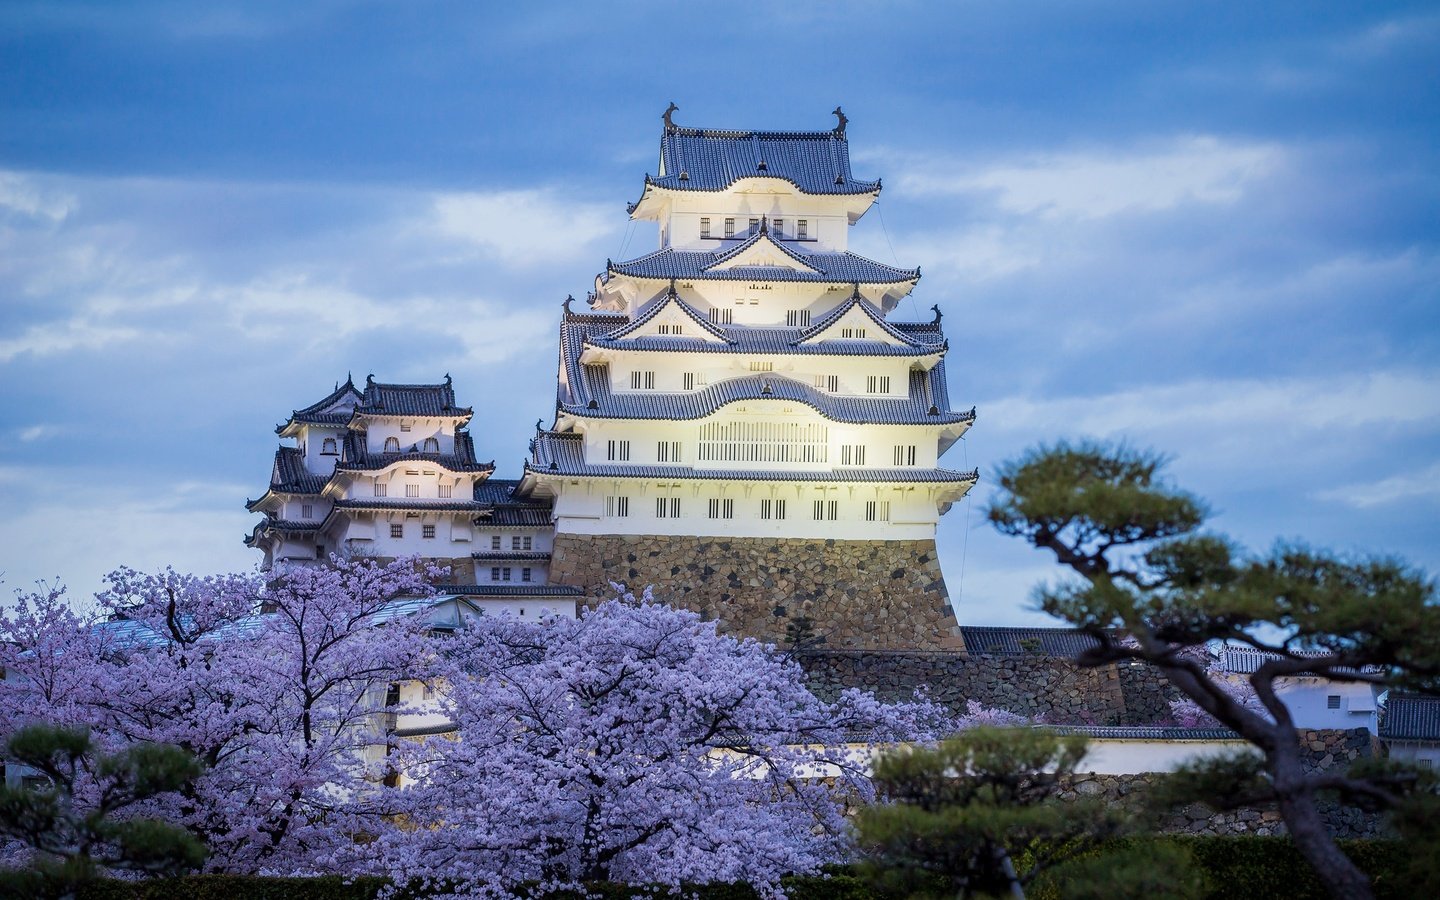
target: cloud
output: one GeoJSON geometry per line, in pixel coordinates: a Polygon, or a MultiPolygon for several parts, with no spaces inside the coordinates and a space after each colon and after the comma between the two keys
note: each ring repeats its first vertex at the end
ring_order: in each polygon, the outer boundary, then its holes
{"type": "Polygon", "coordinates": [[[47,356],[79,350],[98,350],[119,342],[133,341],[143,336],[139,329],[122,325],[111,325],[93,322],[87,316],[66,321],[31,326],[18,336],[0,339],[0,363],[9,362],[22,355],[47,356]]]}
{"type": "Polygon", "coordinates": [[[1358,509],[1367,509],[1415,501],[1440,502],[1440,461],[1425,468],[1402,473],[1366,483],[1350,483],[1342,487],[1316,492],[1315,498],[1324,501],[1340,503],[1358,509]]]}
{"type": "Polygon", "coordinates": [[[617,233],[622,220],[611,205],[578,202],[556,190],[526,190],[483,193],[455,193],[438,195],[434,200],[430,225],[439,234],[474,246],[483,252],[511,265],[532,266],[579,258],[593,259],[592,245],[601,238],[617,233]]]}
{"type": "Polygon", "coordinates": [[[1251,183],[1261,180],[1285,164],[1284,154],[1277,144],[1227,141],[1210,135],[1190,135],[1152,141],[1149,148],[1108,148],[1082,152],[1042,153],[978,166],[955,158],[895,158],[898,175],[892,182],[900,193],[914,196],[973,194],[991,196],[997,208],[1012,215],[1054,218],[1097,219],[1120,215],[1168,210],[1191,204],[1223,205],[1237,202],[1251,183]]]}
{"type": "Polygon", "coordinates": [[[1008,430],[1051,430],[1060,425],[1071,432],[1106,437],[1171,429],[1198,429],[1223,433],[1246,428],[1260,428],[1272,433],[1327,432],[1407,426],[1431,429],[1440,419],[1440,371],[1363,373],[1286,379],[1241,378],[1196,380],[1177,384],[1153,385],[1098,395],[1048,398],[1009,397],[987,403],[998,425],[1008,430]]]}
{"type": "Polygon", "coordinates": [[[63,221],[75,207],[76,198],[71,194],[45,189],[34,180],[14,172],[0,171],[0,210],[30,218],[45,220],[53,224],[63,221]]]}

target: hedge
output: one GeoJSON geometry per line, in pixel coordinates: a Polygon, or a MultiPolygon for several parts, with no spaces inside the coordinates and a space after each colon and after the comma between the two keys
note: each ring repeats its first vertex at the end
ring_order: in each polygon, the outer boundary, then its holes
{"type": "MultiPolygon", "coordinates": [[[[1323,886],[1286,837],[1159,836],[1127,839],[1128,843],[1169,842],[1188,850],[1206,874],[1211,899],[1217,900],[1305,900],[1326,898],[1323,886]]],[[[79,900],[374,900],[387,882],[378,878],[277,878],[230,875],[199,875],[175,879],[132,882],[109,880],[87,884],[79,893],[79,900]]],[[[1409,898],[1403,875],[1413,849],[1397,841],[1351,840],[1340,842],[1346,853],[1373,878],[1378,898],[1409,898]]],[[[842,870],[828,877],[794,877],[783,880],[790,900],[890,900],[865,881],[842,870]]],[[[605,883],[594,887],[584,895],[566,892],[534,897],[530,900],[578,900],[586,896],[600,900],[652,900],[666,891],[605,883]]],[[[687,887],[683,895],[700,900],[757,900],[757,894],[746,884],[715,884],[687,887]]],[[[1043,900],[1044,891],[1034,892],[1035,900],[1043,900]]]]}

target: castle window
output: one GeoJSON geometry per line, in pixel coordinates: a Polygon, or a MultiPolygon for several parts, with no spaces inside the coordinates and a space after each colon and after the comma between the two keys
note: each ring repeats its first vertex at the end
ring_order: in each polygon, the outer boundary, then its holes
{"type": "Polygon", "coordinates": [[[628,502],[629,498],[624,496],[607,496],[605,499],[605,513],[606,517],[628,517],[628,502]]]}
{"type": "Polygon", "coordinates": [[[684,390],[694,390],[695,377],[694,373],[688,372],[682,374],[682,385],[684,390]]]}
{"type": "Polygon", "coordinates": [[[506,582],[511,581],[512,572],[510,567],[491,567],[491,578],[492,582],[506,582]]]}
{"type": "Polygon", "coordinates": [[[418,484],[405,484],[405,496],[408,498],[417,498],[420,496],[418,484]]]}
{"type": "Polygon", "coordinates": [[[711,220],[707,217],[702,217],[700,220],[700,236],[703,238],[709,238],[711,235],[711,220]]]}
{"type": "Polygon", "coordinates": [[[815,500],[813,507],[813,519],[817,521],[828,520],[832,521],[838,519],[838,501],[834,500],[815,500]]]}
{"type": "Polygon", "coordinates": [[[865,512],[865,517],[866,521],[883,521],[888,522],[890,517],[890,501],[873,501],[866,501],[865,512]]]}
{"type": "Polygon", "coordinates": [[[873,394],[879,393],[884,394],[890,393],[890,376],[879,376],[871,375],[867,377],[867,392],[873,394]]]}
{"type": "Polygon", "coordinates": [[[312,504],[302,504],[301,511],[301,519],[309,521],[313,516],[313,508],[312,504]]]}
{"type": "Polygon", "coordinates": [[[321,455],[337,455],[337,442],[335,438],[331,437],[323,438],[321,455]]]}
{"type": "Polygon", "coordinates": [[[808,220],[804,219],[797,220],[796,231],[796,238],[803,240],[808,238],[808,220]]]}
{"type": "Polygon", "coordinates": [[[680,512],[680,498],[676,497],[667,498],[661,497],[656,500],[656,518],[679,518],[680,512]]]}
{"type": "Polygon", "coordinates": [[[390,537],[394,539],[400,539],[404,536],[402,523],[391,523],[389,529],[390,537]]]}
{"type": "Polygon", "coordinates": [[[394,436],[389,436],[384,443],[384,452],[389,453],[398,453],[400,449],[400,446],[398,438],[394,436]]]}
{"type": "Polygon", "coordinates": [[[453,485],[445,484],[437,485],[438,497],[442,499],[448,499],[453,498],[453,485]]]}
{"type": "Polygon", "coordinates": [[[713,519],[734,519],[734,503],[733,499],[710,499],[708,503],[708,518],[713,519]]]}
{"type": "Polygon", "coordinates": [[[713,308],[709,310],[709,317],[712,323],[717,324],[732,324],[733,320],[733,310],[728,308],[723,309],[717,308],[713,308]]]}
{"type": "Polygon", "coordinates": [[[772,234],[778,238],[783,236],[783,219],[777,218],[772,220],[772,234]]]}
{"type": "Polygon", "coordinates": [[[786,517],[786,501],[783,499],[762,499],[760,503],[760,518],[767,520],[784,520],[786,517]]]}
{"type": "Polygon", "coordinates": [[[811,314],[809,310],[787,310],[786,317],[786,323],[790,326],[806,327],[810,325],[811,319],[811,314]]]}
{"type": "Polygon", "coordinates": [[[759,218],[749,218],[748,230],[750,235],[758,234],[759,229],[759,218]]]}
{"type": "Polygon", "coordinates": [[[377,481],[372,484],[373,492],[373,496],[378,497],[386,497],[388,493],[388,484],[377,481]]]}
{"type": "Polygon", "coordinates": [[[423,445],[423,451],[427,453],[438,453],[440,449],[438,439],[434,437],[429,437],[424,440],[423,445]]]}
{"type": "Polygon", "coordinates": [[[657,463],[673,462],[678,463],[681,459],[681,442],[677,441],[661,441],[657,443],[657,463]]]}
{"type": "Polygon", "coordinates": [[[696,461],[705,462],[721,461],[740,462],[794,462],[823,463],[828,461],[828,427],[818,423],[710,422],[701,425],[696,461]]]}
{"type": "Polygon", "coordinates": [[[525,567],[521,569],[521,582],[532,582],[532,569],[529,567],[525,567]]]}
{"type": "Polygon", "coordinates": [[[400,426],[400,430],[402,433],[406,433],[410,432],[412,427],[410,423],[402,423],[400,426]]]}
{"type": "Polygon", "coordinates": [[[1341,695],[1336,695],[1332,694],[1327,696],[1327,709],[1341,709],[1341,695]]]}
{"type": "Polygon", "coordinates": [[[434,539],[436,535],[436,526],[433,524],[422,524],[422,539],[434,539]]]}
{"type": "Polygon", "coordinates": [[[898,466],[903,465],[915,466],[917,457],[916,450],[916,445],[894,445],[894,464],[898,466]]]}
{"type": "Polygon", "coordinates": [[[865,445],[853,445],[847,444],[841,446],[841,465],[850,465],[861,466],[865,464],[865,445]]]}
{"type": "Polygon", "coordinates": [[[865,338],[867,333],[865,328],[846,327],[841,329],[841,334],[842,338],[865,338]]]}
{"type": "Polygon", "coordinates": [[[628,461],[630,458],[630,440],[609,440],[607,443],[607,459],[611,461],[628,461]]]}
{"type": "Polygon", "coordinates": [[[502,539],[500,535],[492,535],[491,540],[491,547],[492,551],[498,551],[502,549],[502,539]]]}
{"type": "Polygon", "coordinates": [[[533,548],[533,536],[522,536],[521,543],[521,549],[525,551],[531,551],[533,548]]]}
{"type": "Polygon", "coordinates": [[[662,324],[657,327],[657,333],[663,335],[679,335],[683,333],[683,328],[681,324],[662,324]]]}
{"type": "Polygon", "coordinates": [[[317,544],[315,548],[315,558],[318,560],[324,560],[326,557],[326,547],[322,544],[317,544]]]}
{"type": "Polygon", "coordinates": [[[767,361],[751,361],[749,364],[749,370],[753,372],[773,372],[775,363],[767,361]]]}
{"type": "Polygon", "coordinates": [[[733,238],[735,229],[735,222],[734,218],[726,218],[724,221],[724,236],[727,238],[733,238]]]}
{"type": "Polygon", "coordinates": [[[632,389],[649,389],[653,390],[655,387],[655,373],[653,370],[643,371],[638,370],[631,372],[630,385],[632,389]]]}

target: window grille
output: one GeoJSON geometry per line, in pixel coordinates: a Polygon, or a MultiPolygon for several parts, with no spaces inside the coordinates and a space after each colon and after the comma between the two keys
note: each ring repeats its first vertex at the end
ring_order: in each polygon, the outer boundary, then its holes
{"type": "Polygon", "coordinates": [[[631,389],[655,389],[655,374],[654,370],[644,371],[637,370],[630,373],[631,377],[631,389]]]}
{"type": "Polygon", "coordinates": [[[677,463],[681,461],[681,442],[677,441],[661,441],[657,443],[657,462],[663,463],[670,462],[677,463]]]}
{"type": "Polygon", "coordinates": [[[788,326],[797,327],[806,327],[810,325],[811,321],[811,314],[809,310],[788,310],[786,316],[786,321],[788,326]]]}
{"type": "Polygon", "coordinates": [[[388,493],[388,484],[377,481],[372,484],[373,496],[378,497],[386,497],[388,493]]]}
{"type": "Polygon", "coordinates": [[[420,496],[418,484],[405,484],[405,496],[408,498],[417,498],[420,496]]]}
{"type": "Polygon", "coordinates": [[[867,392],[873,394],[879,393],[884,394],[890,393],[890,385],[891,381],[890,376],[881,376],[871,375],[867,377],[867,392]]]}
{"type": "Polygon", "coordinates": [[[680,498],[676,497],[667,498],[661,497],[656,499],[656,518],[678,518],[680,514],[680,498]]]}
{"type": "Polygon", "coordinates": [[[491,550],[496,551],[501,550],[502,546],[502,539],[500,535],[492,535],[491,540],[491,550]]]}
{"type": "Polygon", "coordinates": [[[438,497],[442,499],[449,499],[453,498],[453,485],[446,484],[438,485],[438,497]]]}
{"type": "Polygon", "coordinates": [[[302,520],[310,520],[313,516],[313,506],[310,504],[302,504],[301,513],[302,520]]]}
{"type": "Polygon", "coordinates": [[[847,444],[841,446],[841,457],[840,464],[860,466],[865,464],[865,445],[853,445],[847,444]]]}
{"type": "Polygon", "coordinates": [[[728,308],[711,308],[709,312],[710,321],[715,324],[733,324],[733,310],[728,308]]]}
{"type": "Polygon", "coordinates": [[[438,439],[434,437],[427,437],[423,443],[423,452],[430,453],[438,453],[440,449],[438,439]]]}
{"type": "Polygon", "coordinates": [[[784,223],[784,219],[777,218],[772,220],[772,233],[776,238],[783,237],[784,223]]]}
{"type": "Polygon", "coordinates": [[[322,442],[322,455],[337,455],[337,443],[335,438],[324,438],[322,442]]]}
{"type": "Polygon", "coordinates": [[[735,227],[735,222],[734,218],[726,218],[724,221],[724,236],[731,239],[734,235],[735,227]]]}
{"type": "Polygon", "coordinates": [[[390,537],[394,539],[398,539],[403,538],[403,523],[391,523],[389,527],[390,537]]]}
{"type": "Polygon", "coordinates": [[[749,218],[748,230],[750,235],[754,235],[758,233],[759,229],[759,218],[749,218]]]}
{"type": "Polygon", "coordinates": [[[808,220],[804,219],[797,220],[796,231],[796,237],[803,240],[808,238],[808,220]]]}
{"type": "Polygon", "coordinates": [[[695,378],[694,373],[688,372],[682,374],[682,385],[684,390],[694,390],[695,378]]]}
{"type": "Polygon", "coordinates": [[[865,328],[848,327],[840,329],[842,338],[866,338],[867,332],[865,328]]]}
{"type": "Polygon", "coordinates": [[[628,461],[630,458],[630,440],[609,440],[607,443],[607,459],[610,461],[628,461]]]}
{"type": "Polygon", "coordinates": [[[700,236],[703,238],[709,238],[711,235],[711,220],[707,217],[702,217],[700,220],[700,236]]]}
{"type": "Polygon", "coordinates": [[[436,535],[436,526],[433,524],[422,524],[422,539],[434,539],[436,535]]]}
{"type": "Polygon", "coordinates": [[[521,582],[532,582],[532,570],[529,566],[521,569],[521,582]]]}
{"type": "Polygon", "coordinates": [[[775,363],[766,361],[751,361],[749,364],[749,370],[752,372],[773,372],[775,363]]]}
{"type": "Polygon", "coordinates": [[[412,427],[410,423],[402,423],[400,426],[400,431],[403,433],[407,433],[411,431],[412,427]]]}
{"type": "Polygon", "coordinates": [[[389,453],[398,453],[400,449],[400,446],[398,438],[394,436],[386,437],[384,444],[384,452],[389,453]]]}
{"type": "Polygon", "coordinates": [[[865,513],[866,521],[881,521],[888,522],[890,518],[890,501],[878,501],[872,500],[866,502],[865,513]]]}
{"type": "Polygon", "coordinates": [[[683,333],[683,326],[680,324],[662,324],[657,326],[657,333],[661,335],[679,335],[683,333]]]}
{"type": "Polygon", "coordinates": [[[836,520],[838,517],[838,501],[834,500],[817,500],[814,501],[813,510],[813,519],[818,521],[825,520],[836,520]]]}
{"type": "Polygon", "coordinates": [[[1336,695],[1332,694],[1327,696],[1327,709],[1341,709],[1341,695],[1336,695]]]}
{"type": "Polygon", "coordinates": [[[784,462],[823,463],[828,461],[829,438],[827,426],[817,423],[713,422],[701,425],[696,461],[705,462],[723,461],[736,462],[784,462]]]}
{"type": "Polygon", "coordinates": [[[916,445],[895,445],[894,450],[894,464],[898,466],[907,465],[912,466],[916,464],[916,445]]]}
{"type": "Polygon", "coordinates": [[[733,519],[734,515],[734,499],[710,499],[708,502],[708,518],[713,519],[733,519]]]}
{"type": "Polygon", "coordinates": [[[786,501],[783,499],[762,499],[760,505],[760,518],[767,520],[784,520],[786,517],[786,501]]]}
{"type": "Polygon", "coordinates": [[[605,515],[608,517],[628,517],[628,502],[629,498],[624,496],[607,496],[605,499],[605,515]]]}

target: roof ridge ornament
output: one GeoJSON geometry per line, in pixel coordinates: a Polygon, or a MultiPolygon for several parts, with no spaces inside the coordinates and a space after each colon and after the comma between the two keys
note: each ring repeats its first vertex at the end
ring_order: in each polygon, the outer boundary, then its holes
{"type": "Polygon", "coordinates": [[[848,121],[848,117],[843,113],[841,107],[837,105],[832,114],[838,118],[838,122],[833,131],[840,135],[844,135],[848,121]]]}
{"type": "Polygon", "coordinates": [[[562,303],[564,313],[567,317],[572,315],[571,305],[574,301],[573,295],[567,293],[567,296],[562,303]]]}
{"type": "Polygon", "coordinates": [[[678,294],[676,288],[676,279],[672,277],[670,280],[669,287],[667,293],[667,298],[671,298],[678,299],[678,294]]]}
{"type": "Polygon", "coordinates": [[[679,109],[679,108],[672,100],[663,114],[662,118],[664,123],[665,132],[674,132],[677,128],[672,118],[673,113],[679,109]]]}
{"type": "MultiPolygon", "coordinates": [[[[760,229],[759,234],[764,235],[768,235],[768,216],[762,215],[760,222],[760,229]]],[[[762,161],[761,166],[763,170],[764,164],[762,161]]]]}
{"type": "Polygon", "coordinates": [[[863,296],[861,295],[859,283],[854,281],[852,294],[849,299],[852,301],[863,301],[863,296]]]}
{"type": "Polygon", "coordinates": [[[931,307],[935,315],[932,324],[939,325],[942,319],[943,315],[937,303],[931,307]]]}

